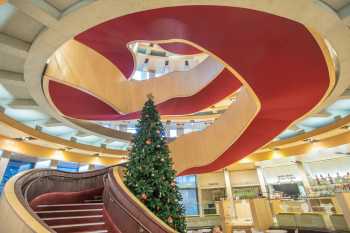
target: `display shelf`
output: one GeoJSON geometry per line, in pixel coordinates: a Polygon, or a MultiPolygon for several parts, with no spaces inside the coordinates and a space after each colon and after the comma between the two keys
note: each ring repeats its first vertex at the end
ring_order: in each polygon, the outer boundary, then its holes
{"type": "Polygon", "coordinates": [[[260,187],[258,186],[237,186],[232,188],[232,193],[234,197],[234,198],[239,199],[249,199],[258,197],[258,196],[260,192],[260,187]]]}

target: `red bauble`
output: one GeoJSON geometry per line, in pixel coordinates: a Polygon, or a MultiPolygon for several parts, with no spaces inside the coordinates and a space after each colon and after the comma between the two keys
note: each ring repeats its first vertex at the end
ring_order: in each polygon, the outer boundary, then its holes
{"type": "Polygon", "coordinates": [[[144,193],[141,194],[141,199],[143,200],[147,200],[147,195],[144,193]]]}

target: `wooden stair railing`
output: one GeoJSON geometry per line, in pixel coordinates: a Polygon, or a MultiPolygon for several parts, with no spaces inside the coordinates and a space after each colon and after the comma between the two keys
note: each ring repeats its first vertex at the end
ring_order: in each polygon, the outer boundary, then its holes
{"type": "MultiPolygon", "coordinates": [[[[7,200],[6,205],[10,207],[11,211],[16,212],[16,219],[5,226],[0,226],[0,231],[10,229],[16,229],[16,222],[26,226],[26,231],[17,231],[20,232],[34,232],[57,233],[79,232],[118,233],[135,233],[139,232],[156,233],[166,233],[171,232],[176,233],[176,231],[170,227],[157,217],[149,210],[128,190],[123,181],[123,176],[121,171],[121,167],[111,167],[103,169],[89,172],[79,173],[71,173],[47,169],[40,169],[29,171],[15,177],[9,184],[13,186],[11,191],[8,186],[4,196],[12,196],[12,200],[18,204],[12,206],[10,198],[3,198],[1,202],[7,200]],[[95,199],[96,195],[100,198],[95,199]]],[[[0,219],[7,218],[0,213],[0,219]]]]}

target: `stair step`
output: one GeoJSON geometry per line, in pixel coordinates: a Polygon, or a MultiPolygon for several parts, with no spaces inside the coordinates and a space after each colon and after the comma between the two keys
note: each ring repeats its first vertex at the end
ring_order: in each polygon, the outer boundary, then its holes
{"type": "Polygon", "coordinates": [[[101,230],[109,232],[108,231],[108,227],[105,222],[102,222],[98,223],[80,224],[58,225],[60,226],[50,226],[51,229],[58,233],[74,233],[83,232],[103,231],[101,230]]]}
{"type": "Polygon", "coordinates": [[[34,212],[38,214],[45,213],[60,213],[75,212],[84,212],[97,211],[101,211],[104,209],[73,209],[73,210],[71,209],[69,210],[56,210],[40,211],[39,211],[34,212]]]}
{"type": "Polygon", "coordinates": [[[89,216],[79,216],[63,217],[57,217],[47,218],[43,218],[41,219],[45,221],[48,220],[55,220],[70,219],[74,219],[89,218],[94,218],[103,217],[103,215],[93,215],[89,216]]]}
{"type": "Polygon", "coordinates": [[[102,203],[77,203],[73,204],[64,204],[46,205],[38,205],[35,209],[35,211],[48,211],[53,210],[51,211],[60,210],[75,210],[82,209],[80,210],[87,209],[97,209],[102,208],[104,204],[102,203]]]}
{"type": "Polygon", "coordinates": [[[86,206],[91,205],[103,205],[103,203],[73,203],[71,204],[55,204],[49,205],[51,204],[47,205],[38,205],[38,207],[55,207],[70,206],[84,206],[88,205],[86,206]]]}
{"type": "Polygon", "coordinates": [[[110,231],[106,230],[98,230],[96,231],[91,231],[77,232],[75,233],[107,233],[110,231]]]}
{"type": "Polygon", "coordinates": [[[66,228],[79,227],[92,226],[105,225],[105,222],[97,222],[95,223],[91,223],[75,224],[61,225],[49,226],[53,229],[66,228]]]}
{"type": "Polygon", "coordinates": [[[91,195],[85,195],[85,194],[78,198],[74,197],[71,200],[68,196],[61,199],[53,200],[51,204],[43,202],[35,207],[34,211],[42,221],[46,223],[51,228],[53,232],[60,233],[116,233],[112,226],[110,226],[103,213],[104,204],[103,201],[103,195],[99,195],[102,191],[100,192],[96,192],[91,195]]]}
{"type": "Polygon", "coordinates": [[[78,210],[67,210],[49,211],[40,211],[34,212],[41,218],[46,218],[63,217],[82,216],[101,215],[102,213],[102,209],[82,209],[78,210]]]}
{"type": "Polygon", "coordinates": [[[62,217],[44,218],[41,219],[49,226],[56,225],[61,225],[78,224],[98,222],[104,221],[104,219],[103,215],[94,215],[88,216],[90,215],[86,215],[84,216],[80,216],[62,217]]]}
{"type": "Polygon", "coordinates": [[[102,199],[98,199],[94,200],[96,199],[92,199],[90,200],[84,200],[84,203],[99,203],[103,200],[102,199]]]}

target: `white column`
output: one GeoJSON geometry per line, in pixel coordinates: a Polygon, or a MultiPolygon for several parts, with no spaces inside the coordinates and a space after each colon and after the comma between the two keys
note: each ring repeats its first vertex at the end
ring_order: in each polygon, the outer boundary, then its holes
{"type": "Polygon", "coordinates": [[[125,132],[127,132],[128,125],[126,124],[120,124],[119,126],[119,130],[125,132]]]}
{"type": "Polygon", "coordinates": [[[257,168],[256,169],[259,182],[260,188],[262,193],[264,197],[268,196],[267,184],[265,180],[265,178],[263,172],[263,168],[261,166],[257,166],[257,168]]]}
{"type": "Polygon", "coordinates": [[[179,137],[183,135],[184,133],[184,124],[182,124],[178,123],[177,126],[176,130],[177,128],[177,137],[179,137]]]}
{"type": "Polygon", "coordinates": [[[57,169],[58,161],[59,160],[51,160],[50,168],[53,169],[57,169]]]}
{"type": "Polygon", "coordinates": [[[305,169],[303,162],[299,161],[296,161],[296,165],[299,172],[300,176],[301,179],[307,195],[309,195],[310,194],[312,190],[311,191],[311,186],[309,180],[308,175],[305,169]]]}
{"type": "Polygon", "coordinates": [[[155,75],[156,71],[154,70],[150,70],[148,71],[149,73],[149,79],[151,79],[155,77],[155,75]]]}
{"type": "Polygon", "coordinates": [[[232,215],[235,218],[239,217],[237,215],[236,209],[234,203],[232,191],[232,188],[230,178],[230,173],[225,167],[224,172],[224,174],[225,184],[227,200],[229,200],[229,207],[230,205],[233,212],[232,215]]]}
{"type": "Polygon", "coordinates": [[[95,170],[96,168],[95,164],[89,164],[89,166],[88,170],[91,171],[95,170]]]}
{"type": "Polygon", "coordinates": [[[225,167],[224,172],[225,185],[226,189],[227,199],[229,199],[233,200],[232,188],[230,178],[230,173],[225,167]]]}
{"type": "Polygon", "coordinates": [[[9,158],[1,157],[0,158],[0,183],[2,180],[3,176],[5,172],[10,159],[9,158]]]}
{"type": "Polygon", "coordinates": [[[165,130],[166,137],[170,138],[168,137],[170,137],[170,133],[171,121],[167,120],[169,121],[166,121],[165,130]]]}

